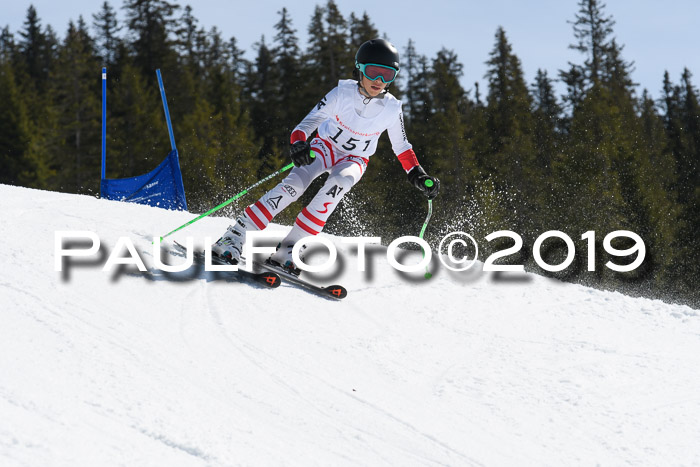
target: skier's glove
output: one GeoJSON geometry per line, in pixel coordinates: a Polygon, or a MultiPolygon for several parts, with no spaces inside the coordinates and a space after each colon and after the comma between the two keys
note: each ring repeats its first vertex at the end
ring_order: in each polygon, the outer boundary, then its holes
{"type": "Polygon", "coordinates": [[[308,142],[304,140],[294,142],[291,146],[290,151],[290,157],[296,167],[298,167],[311,164],[313,162],[313,158],[310,153],[311,151],[310,146],[308,142]]]}
{"type": "Polygon", "coordinates": [[[411,169],[407,174],[409,182],[424,193],[431,201],[433,199],[438,195],[440,184],[439,178],[429,176],[420,165],[411,169]]]}

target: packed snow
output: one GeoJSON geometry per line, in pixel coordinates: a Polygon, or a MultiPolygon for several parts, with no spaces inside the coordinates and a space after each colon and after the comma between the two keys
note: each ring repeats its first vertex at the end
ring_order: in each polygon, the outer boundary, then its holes
{"type": "MultiPolygon", "coordinates": [[[[155,268],[151,240],[194,218],[193,214],[80,196],[0,185],[0,311],[0,465],[7,466],[452,465],[700,465],[700,315],[691,308],[563,283],[537,275],[517,273],[517,280],[501,280],[476,268],[459,274],[434,266],[432,279],[399,273],[388,264],[383,246],[370,249],[366,272],[357,272],[357,249],[330,235],[321,234],[336,245],[344,267],[312,276],[319,284],[342,283],[350,293],[344,301],[331,301],[285,284],[273,291],[243,281],[236,275],[191,269],[182,273],[165,273],[155,268]],[[93,231],[100,237],[100,253],[66,262],[61,273],[54,268],[57,231],[93,231]],[[109,255],[129,256],[114,250],[121,237],[130,239],[149,270],[143,273],[133,266],[101,270],[109,255]]],[[[205,237],[219,237],[231,220],[210,216],[165,239],[163,258],[177,265],[184,257],[167,253],[170,242],[192,236],[201,247],[205,237]]],[[[283,234],[289,227],[273,224],[270,228],[283,234]]],[[[403,261],[421,260],[418,252],[403,261]]]]}

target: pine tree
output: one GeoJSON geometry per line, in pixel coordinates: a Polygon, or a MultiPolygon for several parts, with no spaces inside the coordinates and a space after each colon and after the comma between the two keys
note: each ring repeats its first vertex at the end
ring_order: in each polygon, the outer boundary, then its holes
{"type": "Polygon", "coordinates": [[[10,60],[0,56],[0,102],[3,102],[3,110],[0,114],[0,168],[0,183],[18,185],[22,183],[21,174],[25,169],[27,162],[24,157],[28,151],[31,140],[31,132],[29,119],[26,107],[15,81],[14,72],[10,60]]]}
{"type": "Polygon", "coordinates": [[[568,111],[569,116],[565,115],[562,121],[564,128],[568,131],[571,122],[569,117],[579,109],[586,95],[586,89],[585,76],[582,68],[578,65],[570,64],[569,71],[559,70],[560,78],[567,88],[567,93],[562,97],[568,111]]]}
{"type": "MultiPolygon", "coordinates": [[[[609,38],[613,32],[614,20],[610,17],[605,17],[602,10],[606,7],[597,0],[579,0],[578,4],[579,8],[574,21],[569,23],[573,25],[574,35],[576,42],[568,47],[580,52],[586,57],[582,65],[569,63],[569,71],[560,71],[560,77],[567,86],[567,93],[564,99],[572,114],[582,103],[587,93],[593,85],[599,82],[601,73],[610,47],[609,38]]],[[[565,120],[565,124],[571,123],[565,120]]]]}
{"type": "Polygon", "coordinates": [[[10,31],[9,26],[5,26],[0,32],[0,60],[7,61],[14,60],[16,56],[17,52],[17,47],[15,43],[14,37],[10,31]]]}
{"type": "MultiPolygon", "coordinates": [[[[683,143],[684,139],[682,135],[683,131],[681,92],[679,86],[674,86],[670,79],[668,71],[664,73],[661,103],[664,113],[663,118],[666,131],[669,150],[676,160],[682,157],[684,150],[683,143]]],[[[677,192],[681,186],[677,185],[674,188],[677,192]]]]}
{"type": "Polygon", "coordinates": [[[260,170],[267,171],[273,168],[277,169],[281,159],[281,143],[278,138],[278,129],[280,125],[279,88],[279,78],[275,71],[274,55],[267,45],[263,36],[260,41],[254,45],[257,49],[257,56],[254,64],[248,73],[247,84],[252,125],[256,133],[256,137],[261,143],[258,157],[264,162],[260,170]]]}
{"type": "Polygon", "coordinates": [[[511,220],[514,229],[519,232],[528,233],[535,229],[532,222],[535,217],[533,213],[541,201],[538,192],[542,185],[537,171],[535,150],[533,117],[531,112],[532,100],[525,82],[519,58],[515,55],[503,29],[499,27],[495,36],[496,42],[487,62],[488,70],[486,75],[489,85],[486,113],[486,127],[488,134],[488,148],[484,151],[480,151],[480,165],[491,178],[499,194],[510,201],[502,206],[507,212],[518,212],[511,220]]]}
{"type": "Polygon", "coordinates": [[[116,12],[109,2],[105,1],[104,2],[99,13],[93,15],[93,24],[96,34],[97,49],[103,65],[109,68],[116,63],[118,46],[121,41],[118,34],[121,29],[118,23],[116,12]]]}
{"type": "MultiPolygon", "coordinates": [[[[192,210],[204,210],[223,201],[252,181],[258,168],[254,155],[256,148],[251,141],[252,134],[245,126],[241,126],[232,112],[233,108],[223,108],[217,111],[214,106],[203,99],[196,101],[194,110],[183,117],[183,127],[188,129],[182,133],[179,145],[181,165],[184,185],[188,191],[188,207],[192,210]]],[[[232,208],[220,213],[233,216],[232,208]]]]}
{"type": "Polygon", "coordinates": [[[248,66],[247,60],[243,57],[244,51],[238,48],[236,37],[232,37],[228,43],[228,52],[229,62],[228,66],[232,73],[233,77],[236,81],[240,80],[248,66]]]}
{"type": "Polygon", "coordinates": [[[278,12],[280,19],[275,25],[276,35],[274,39],[274,70],[279,81],[278,99],[280,114],[279,126],[275,128],[276,132],[275,139],[281,145],[288,141],[290,133],[296,125],[305,115],[308,111],[308,107],[299,95],[299,90],[303,88],[305,83],[301,74],[301,65],[299,61],[300,52],[296,31],[293,27],[291,18],[286,8],[278,12]]]}
{"type": "Polygon", "coordinates": [[[602,10],[606,7],[597,0],[579,0],[579,9],[574,22],[569,22],[573,25],[574,35],[577,40],[576,44],[571,44],[569,48],[576,50],[587,56],[583,66],[585,79],[591,85],[598,81],[609,47],[608,38],[612,34],[615,21],[609,16],[604,16],[602,10]]]}
{"type": "Polygon", "coordinates": [[[157,166],[171,149],[154,73],[146,80],[133,62],[125,60],[120,66],[122,71],[109,100],[107,163],[107,178],[118,178],[134,176],[148,172],[157,166]]]}
{"type": "Polygon", "coordinates": [[[354,52],[351,52],[348,40],[348,24],[336,4],[333,0],[328,0],[326,7],[326,13],[325,17],[326,25],[326,57],[331,84],[336,84],[339,79],[345,79],[350,77],[352,68],[354,67],[354,52]]]}
{"type": "Polygon", "coordinates": [[[354,52],[350,51],[348,44],[347,22],[344,18],[333,0],[329,0],[324,7],[316,6],[308,30],[310,46],[307,55],[306,65],[308,69],[314,71],[313,76],[317,77],[313,84],[315,88],[330,89],[337,85],[339,79],[349,78],[354,64],[354,52]],[[319,70],[324,71],[319,74],[319,70]]]}
{"type": "Polygon", "coordinates": [[[131,37],[130,45],[134,53],[135,64],[145,75],[150,76],[157,68],[168,69],[175,64],[175,55],[172,35],[174,26],[173,14],[180,7],[165,0],[125,0],[123,7],[126,11],[127,26],[131,37]]]}
{"type": "MultiPolygon", "coordinates": [[[[182,22],[188,25],[180,31],[180,46],[184,64],[179,85],[183,103],[180,107],[182,117],[176,127],[179,138],[178,146],[184,183],[188,194],[188,208],[198,210],[208,209],[218,201],[222,201],[254,180],[259,166],[256,156],[258,148],[253,143],[254,134],[250,126],[250,122],[241,101],[241,83],[232,61],[242,59],[235,45],[235,38],[224,42],[218,29],[214,27],[207,33],[196,25],[196,20],[187,9],[182,22]]],[[[220,214],[234,216],[234,207],[230,207],[220,214]]]]}
{"type": "Polygon", "coordinates": [[[100,110],[97,74],[99,68],[94,43],[81,16],[77,26],[70,21],[66,37],[61,46],[54,70],[51,75],[51,91],[59,117],[59,122],[61,146],[56,155],[60,170],[58,183],[63,191],[80,192],[99,192],[99,158],[95,156],[100,153],[100,110]]]}
{"type": "Polygon", "coordinates": [[[379,32],[371,21],[369,15],[365,11],[359,19],[353,12],[351,13],[349,20],[349,49],[353,54],[366,41],[379,37],[379,32]]]}
{"type": "Polygon", "coordinates": [[[675,168],[663,117],[660,113],[657,105],[645,88],[641,97],[640,109],[640,116],[642,128],[641,135],[644,144],[651,164],[658,177],[658,180],[665,192],[672,193],[675,185],[675,168]]]}
{"type": "Polygon", "coordinates": [[[640,144],[642,127],[638,112],[638,102],[635,96],[635,85],[631,78],[633,64],[626,62],[622,57],[623,47],[613,39],[608,44],[600,72],[599,83],[595,85],[601,87],[600,104],[606,107],[602,110],[605,114],[601,119],[608,126],[607,130],[611,135],[610,149],[611,171],[609,178],[616,178],[620,187],[624,204],[621,211],[623,222],[628,222],[628,228],[638,230],[649,229],[649,213],[645,204],[646,188],[638,183],[645,175],[638,173],[649,164],[649,156],[644,145],[640,144]]]}
{"type": "Polygon", "coordinates": [[[208,52],[205,56],[203,64],[206,71],[212,69],[219,71],[223,69],[226,65],[228,60],[228,48],[222,37],[220,32],[216,26],[213,26],[210,30],[208,36],[208,52]]]}
{"type": "Polygon", "coordinates": [[[496,43],[490,55],[490,59],[486,62],[489,67],[486,76],[489,82],[489,92],[487,100],[489,109],[489,125],[492,136],[491,143],[491,148],[494,153],[498,153],[513,145],[512,139],[522,133],[527,134],[531,128],[531,117],[529,113],[531,106],[531,97],[528,93],[519,59],[514,54],[503,29],[499,28],[496,34],[496,43]]]}
{"type": "Polygon", "coordinates": [[[199,58],[196,52],[196,41],[199,30],[198,25],[198,20],[192,15],[192,6],[186,5],[183,13],[178,22],[181,27],[177,30],[178,36],[178,41],[177,43],[179,55],[186,65],[196,67],[199,63],[199,58]]]}
{"type": "Polygon", "coordinates": [[[22,170],[17,181],[21,185],[47,189],[51,183],[51,178],[54,173],[53,164],[54,155],[52,149],[55,144],[56,128],[56,114],[52,106],[51,95],[47,92],[49,85],[49,74],[55,60],[57,41],[54,31],[49,25],[43,29],[35,8],[31,5],[28,10],[23,30],[20,31],[20,36],[13,62],[14,78],[22,102],[21,106],[26,113],[28,120],[29,144],[24,152],[22,162],[22,170]]]}
{"type": "MultiPolygon", "coordinates": [[[[419,94],[421,90],[425,88],[425,80],[420,78],[425,76],[420,65],[421,58],[417,52],[413,40],[410,38],[408,44],[402,57],[402,65],[398,79],[405,83],[404,87],[405,89],[403,107],[407,126],[411,125],[415,115],[420,107],[419,100],[419,94]]],[[[422,63],[427,69],[427,59],[422,56],[422,63]]]]}
{"type": "Polygon", "coordinates": [[[634,183],[639,199],[635,214],[638,233],[644,239],[652,261],[655,265],[655,273],[652,277],[658,290],[677,290],[676,281],[671,271],[680,260],[684,250],[682,236],[679,206],[672,191],[675,181],[673,158],[669,150],[662,118],[659,114],[656,105],[645,88],[640,102],[641,112],[638,150],[641,157],[637,158],[634,183]]]}
{"type": "Polygon", "coordinates": [[[676,171],[678,179],[678,198],[682,212],[683,228],[682,235],[685,256],[678,266],[679,278],[686,288],[687,292],[696,302],[700,300],[700,293],[696,285],[700,279],[700,108],[698,92],[691,82],[692,75],[686,67],[683,72],[680,84],[677,88],[678,112],[678,119],[681,125],[679,150],[674,154],[676,161],[676,171]]]}
{"type": "MultiPolygon", "coordinates": [[[[207,43],[205,31],[197,26],[198,21],[192,14],[192,9],[188,4],[178,22],[179,26],[176,30],[177,37],[176,48],[179,66],[175,69],[168,70],[167,76],[169,81],[168,96],[177,96],[169,104],[172,114],[183,116],[193,111],[198,100],[203,98],[216,100],[211,94],[211,87],[206,84],[206,75],[203,69],[203,51],[200,47],[200,42],[204,35],[204,42],[207,43]]],[[[189,129],[182,126],[182,119],[178,119],[174,126],[177,134],[189,129]]],[[[182,161],[182,152],[180,154],[182,161]]]]}
{"type": "Polygon", "coordinates": [[[446,49],[440,49],[432,63],[431,83],[430,90],[433,115],[430,120],[431,130],[428,145],[431,149],[431,160],[426,161],[426,170],[432,170],[441,175],[446,186],[452,186],[451,192],[458,196],[462,195],[467,176],[465,163],[468,156],[463,137],[465,130],[462,116],[466,109],[467,103],[466,94],[459,81],[463,73],[463,67],[454,52],[446,49]]]}
{"type": "Polygon", "coordinates": [[[628,167],[634,157],[634,140],[637,133],[632,96],[629,84],[629,66],[621,59],[619,47],[609,39],[614,21],[602,13],[603,6],[596,0],[579,0],[579,11],[573,24],[574,36],[578,41],[569,47],[579,51],[585,56],[583,65],[571,64],[570,73],[560,73],[570,91],[564,100],[570,104],[571,115],[566,125],[568,143],[553,163],[556,178],[555,191],[561,200],[557,210],[563,223],[571,226],[574,232],[591,230],[612,231],[623,227],[630,228],[630,212],[624,201],[632,198],[630,191],[624,197],[621,176],[629,181],[632,175],[628,167]]]}
{"type": "Polygon", "coordinates": [[[617,44],[617,42],[614,38],[608,45],[601,73],[602,82],[614,95],[624,99],[633,98],[637,84],[632,81],[631,74],[634,70],[633,63],[626,62],[622,57],[623,46],[617,44]]]}
{"type": "Polygon", "coordinates": [[[20,31],[21,40],[18,45],[23,63],[23,70],[30,79],[39,93],[43,93],[48,83],[48,77],[51,66],[53,39],[49,33],[42,31],[41,23],[36,10],[32,5],[27,9],[27,15],[23,26],[23,30],[20,31]]]}
{"type": "MultiPolygon", "coordinates": [[[[331,81],[327,73],[318,73],[319,70],[326,70],[325,58],[324,57],[326,47],[326,27],[324,17],[326,8],[316,5],[307,29],[308,39],[308,47],[304,55],[303,64],[303,73],[307,76],[316,76],[316,80],[314,88],[321,87],[324,89],[332,89],[331,81]]],[[[308,89],[304,91],[312,95],[314,100],[318,100],[318,93],[313,90],[308,89]]]]}
{"type": "Polygon", "coordinates": [[[551,174],[551,161],[559,150],[561,139],[561,127],[563,110],[557,101],[552,82],[546,71],[538,69],[534,84],[532,88],[532,94],[534,98],[534,140],[537,157],[537,165],[544,174],[551,174]]]}
{"type": "MultiPolygon", "coordinates": [[[[698,92],[691,82],[692,75],[686,67],[682,74],[680,87],[681,115],[680,119],[683,131],[684,154],[678,158],[677,170],[681,181],[681,202],[689,206],[694,206],[696,213],[700,214],[698,202],[700,198],[700,108],[698,101],[698,92]]],[[[696,217],[700,221],[700,216],[696,217]]]]}

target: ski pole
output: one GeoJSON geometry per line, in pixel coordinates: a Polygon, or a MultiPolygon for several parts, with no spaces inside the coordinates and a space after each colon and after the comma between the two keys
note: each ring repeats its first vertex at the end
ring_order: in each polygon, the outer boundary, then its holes
{"type": "MultiPolygon", "coordinates": [[[[426,230],[430,219],[432,215],[432,200],[428,199],[428,213],[423,225],[420,233],[419,238],[422,239],[426,230]]],[[[433,180],[425,180],[425,186],[429,188],[433,186],[433,180]]],[[[426,272],[424,276],[427,279],[431,279],[432,275],[428,270],[428,266],[426,266],[426,272]]],[[[425,257],[425,250],[423,250],[423,257],[425,257]]]]}
{"type": "MultiPolygon", "coordinates": [[[[290,169],[294,166],[294,163],[289,163],[288,165],[265,177],[242,191],[231,198],[201,215],[164,235],[160,237],[160,241],[174,233],[219,210],[236,200],[247,194],[249,191],[263,183],[290,169]]],[[[315,155],[312,150],[311,155],[311,159],[315,158],[315,155]]]]}

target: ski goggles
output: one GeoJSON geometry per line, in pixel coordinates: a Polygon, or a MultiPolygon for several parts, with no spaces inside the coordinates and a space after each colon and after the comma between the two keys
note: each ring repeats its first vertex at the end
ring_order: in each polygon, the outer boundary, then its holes
{"type": "Polygon", "coordinates": [[[372,81],[382,78],[380,79],[385,83],[390,83],[394,81],[398,73],[397,69],[385,65],[366,63],[367,64],[360,63],[356,63],[357,67],[365,77],[372,81]]]}

